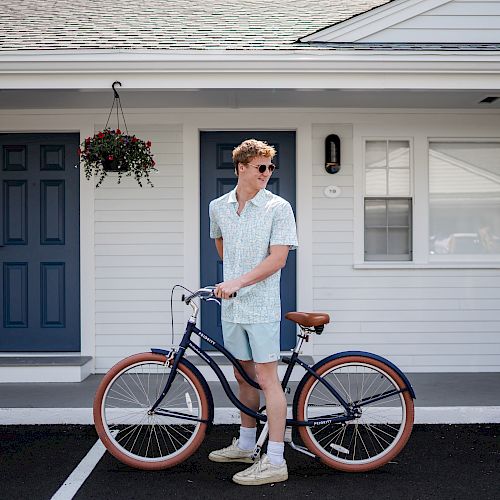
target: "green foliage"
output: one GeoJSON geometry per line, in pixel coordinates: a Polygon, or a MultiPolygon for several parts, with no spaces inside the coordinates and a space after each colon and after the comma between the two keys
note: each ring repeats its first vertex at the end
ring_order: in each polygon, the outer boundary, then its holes
{"type": "Polygon", "coordinates": [[[110,167],[118,171],[118,185],[123,175],[133,176],[142,188],[142,180],[146,179],[148,184],[153,187],[149,175],[151,171],[156,171],[154,158],[150,150],[151,141],[145,142],[134,135],[123,134],[120,129],[112,130],[107,128],[85,139],[77,150],[80,157],[80,162],[83,166],[87,180],[94,174],[99,177],[96,187],[100,186],[107,175],[110,167]]]}

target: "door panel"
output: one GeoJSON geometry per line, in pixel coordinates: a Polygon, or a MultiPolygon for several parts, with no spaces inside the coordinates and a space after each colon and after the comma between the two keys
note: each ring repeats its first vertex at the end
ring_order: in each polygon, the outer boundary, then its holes
{"type": "Polygon", "coordinates": [[[2,186],[0,193],[0,244],[1,273],[0,301],[3,319],[0,325],[0,351],[80,351],[80,330],[79,199],[79,169],[73,167],[78,163],[77,151],[79,140],[79,134],[0,134],[0,179],[2,186]]]}
{"type": "MultiPolygon", "coordinates": [[[[270,132],[202,132],[200,138],[200,160],[201,254],[201,286],[211,285],[223,281],[223,265],[216,251],[214,241],[209,236],[209,227],[208,206],[211,200],[226,194],[236,186],[237,182],[232,161],[232,150],[245,139],[252,138],[265,141],[275,147],[277,154],[273,161],[277,166],[266,189],[288,200],[295,212],[295,195],[296,191],[295,174],[295,132],[270,132]]],[[[295,325],[284,319],[284,313],[296,309],[296,252],[292,250],[289,254],[286,267],[282,270],[281,283],[282,316],[281,333],[281,350],[292,349],[295,344],[296,332],[295,325]]],[[[213,303],[202,303],[202,330],[208,333],[222,343],[222,335],[220,315],[220,308],[213,303]]],[[[213,348],[202,340],[202,347],[207,350],[213,348]]]]}

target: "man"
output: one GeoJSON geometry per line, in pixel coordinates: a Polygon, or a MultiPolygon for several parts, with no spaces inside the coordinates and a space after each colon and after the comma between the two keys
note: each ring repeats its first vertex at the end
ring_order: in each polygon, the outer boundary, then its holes
{"type": "MultiPolygon", "coordinates": [[[[225,346],[240,362],[251,378],[256,379],[264,393],[269,427],[269,440],[266,455],[249,468],[234,475],[233,479],[237,484],[252,485],[285,481],[288,477],[287,465],[283,457],[286,416],[286,399],[278,377],[277,369],[280,352],[280,321],[281,317],[280,280],[281,269],[285,266],[289,250],[297,248],[296,226],[292,208],[288,202],[265,189],[274,169],[272,160],[276,153],[275,149],[264,142],[251,139],[245,141],[233,150],[232,157],[238,181],[235,189],[210,203],[210,237],[214,239],[218,253],[224,263],[224,281],[216,286],[215,295],[222,300],[222,329],[225,346]],[[238,292],[235,298],[229,298],[234,292],[238,292]]],[[[252,462],[251,457],[256,441],[256,420],[241,411],[241,424],[239,437],[228,447],[211,453],[208,459],[218,462],[252,462]]],[[[244,381],[235,369],[235,376],[239,385],[239,398],[247,406],[257,411],[259,407],[259,392],[244,381]]]]}

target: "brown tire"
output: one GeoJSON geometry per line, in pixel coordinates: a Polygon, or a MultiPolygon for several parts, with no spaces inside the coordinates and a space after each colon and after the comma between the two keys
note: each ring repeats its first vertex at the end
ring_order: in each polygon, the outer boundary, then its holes
{"type": "MultiPolygon", "coordinates": [[[[299,433],[305,446],[324,463],[333,468],[348,472],[364,472],[378,468],[390,461],[403,449],[411,434],[414,418],[414,405],[412,397],[408,389],[398,394],[386,395],[386,401],[379,399],[370,405],[368,399],[378,397],[385,392],[404,390],[406,385],[396,371],[382,362],[368,357],[360,356],[347,356],[329,361],[318,369],[317,374],[327,379],[330,383],[348,403],[364,401],[360,406],[363,413],[360,418],[345,423],[318,425],[307,427],[299,426],[299,433]]],[[[310,418],[326,418],[333,414],[339,415],[344,413],[344,408],[327,389],[314,376],[309,376],[300,390],[295,411],[298,421],[310,418]],[[319,395],[314,395],[315,389],[319,395]]]]}
{"type": "Polygon", "coordinates": [[[98,434],[105,447],[115,458],[132,467],[145,470],[159,470],[174,466],[184,461],[197,450],[205,437],[210,413],[208,397],[201,381],[186,364],[181,361],[173,385],[159,407],[189,414],[203,422],[161,415],[148,415],[148,409],[156,400],[165,385],[170,368],[164,364],[166,360],[164,355],[147,352],[134,355],[120,361],[107,372],[97,389],[93,409],[94,422],[98,434]],[[179,404],[187,407],[179,409],[179,404]]]}

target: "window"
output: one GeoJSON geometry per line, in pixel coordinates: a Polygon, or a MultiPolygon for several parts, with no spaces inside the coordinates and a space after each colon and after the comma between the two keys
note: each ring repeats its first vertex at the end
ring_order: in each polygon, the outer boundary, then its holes
{"type": "Polygon", "coordinates": [[[456,254],[464,256],[481,255],[500,256],[500,142],[466,142],[438,141],[429,143],[429,251],[431,255],[456,254]]]}
{"type": "Polygon", "coordinates": [[[412,213],[410,144],[409,140],[366,140],[365,145],[365,162],[364,166],[365,178],[364,221],[364,252],[366,261],[412,260],[412,213]]]}

